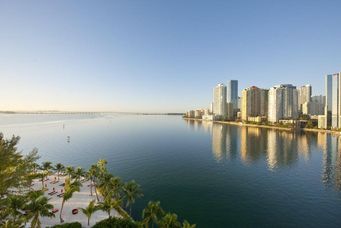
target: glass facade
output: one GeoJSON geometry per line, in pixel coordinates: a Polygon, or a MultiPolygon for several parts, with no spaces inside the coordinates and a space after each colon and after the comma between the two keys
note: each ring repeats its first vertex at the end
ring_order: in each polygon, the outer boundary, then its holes
{"type": "Polygon", "coordinates": [[[228,103],[232,103],[235,110],[238,109],[238,80],[231,80],[227,82],[227,101],[228,103]]]}

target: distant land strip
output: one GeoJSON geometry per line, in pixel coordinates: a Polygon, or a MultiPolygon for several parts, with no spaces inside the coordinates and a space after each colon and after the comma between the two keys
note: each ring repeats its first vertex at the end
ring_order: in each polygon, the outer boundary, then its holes
{"type": "Polygon", "coordinates": [[[86,115],[105,114],[118,114],[137,115],[184,115],[184,113],[154,113],[134,112],[109,112],[111,111],[105,112],[97,112],[77,111],[0,111],[0,114],[79,114],[86,115]]]}

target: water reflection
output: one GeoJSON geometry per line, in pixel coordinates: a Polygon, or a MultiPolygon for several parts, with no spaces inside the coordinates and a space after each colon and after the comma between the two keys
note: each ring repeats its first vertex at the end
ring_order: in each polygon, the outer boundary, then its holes
{"type": "Polygon", "coordinates": [[[322,151],[322,181],[326,186],[335,187],[341,191],[341,137],[323,133],[295,133],[270,129],[266,129],[254,127],[245,127],[233,126],[222,124],[213,124],[210,122],[197,122],[198,126],[193,122],[189,121],[189,125],[191,126],[211,133],[212,143],[212,152],[214,157],[217,161],[228,160],[232,160],[239,158],[244,164],[249,165],[258,161],[265,161],[269,170],[272,171],[295,164],[300,160],[307,162],[311,160],[313,150],[322,151]]]}
{"type": "Polygon", "coordinates": [[[322,179],[323,183],[327,186],[335,186],[339,190],[341,190],[341,151],[340,153],[341,147],[341,141],[340,143],[341,137],[339,136],[331,136],[327,134],[322,133],[318,133],[318,145],[322,150],[323,155],[322,162],[322,179]]]}

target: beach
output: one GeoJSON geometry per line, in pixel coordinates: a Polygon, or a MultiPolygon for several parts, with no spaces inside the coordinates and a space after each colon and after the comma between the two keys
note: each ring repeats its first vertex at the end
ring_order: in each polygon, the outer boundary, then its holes
{"type": "MultiPolygon", "coordinates": [[[[62,218],[64,219],[64,223],[78,222],[82,224],[82,227],[90,227],[102,220],[108,218],[108,214],[105,212],[100,210],[95,212],[92,216],[90,220],[90,226],[88,226],[87,221],[87,217],[83,214],[79,208],[86,208],[91,200],[96,200],[96,196],[93,187],[93,194],[91,197],[90,190],[90,181],[83,181],[82,186],[80,189],[80,192],[75,192],[70,200],[65,202],[64,207],[62,214],[62,218]],[[78,213],[74,215],[71,211],[78,208],[78,213]]],[[[48,180],[44,182],[44,186],[46,184],[47,189],[44,194],[49,199],[49,203],[54,206],[54,210],[58,208],[58,212],[55,213],[55,217],[50,218],[48,217],[41,217],[41,221],[42,227],[50,227],[61,223],[59,218],[61,206],[63,198],[57,196],[63,192],[65,187],[61,186],[65,182],[66,176],[60,176],[58,182],[58,178],[56,174],[48,176],[48,180]],[[51,195],[48,194],[54,191],[52,190],[54,189],[56,193],[51,195]],[[57,180],[57,182],[54,181],[57,180]]],[[[37,179],[33,181],[33,188],[36,190],[42,190],[42,185],[41,180],[37,179]]],[[[118,216],[118,213],[114,210],[112,210],[111,215],[114,216],[118,216]]]]}

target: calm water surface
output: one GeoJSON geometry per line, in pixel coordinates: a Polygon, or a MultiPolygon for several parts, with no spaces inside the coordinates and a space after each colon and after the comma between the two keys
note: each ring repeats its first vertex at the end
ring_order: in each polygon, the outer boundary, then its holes
{"type": "Polygon", "coordinates": [[[186,121],[177,116],[94,115],[0,115],[0,131],[9,137],[13,134],[21,136],[19,148],[26,153],[37,146],[42,159],[87,168],[99,159],[107,159],[110,171],[126,180],[134,179],[142,185],[145,197],[137,202],[134,212],[136,216],[149,200],[160,200],[163,207],[176,213],[201,227],[341,227],[341,138],[320,133],[302,134],[295,134],[273,130],[186,121]]]}

